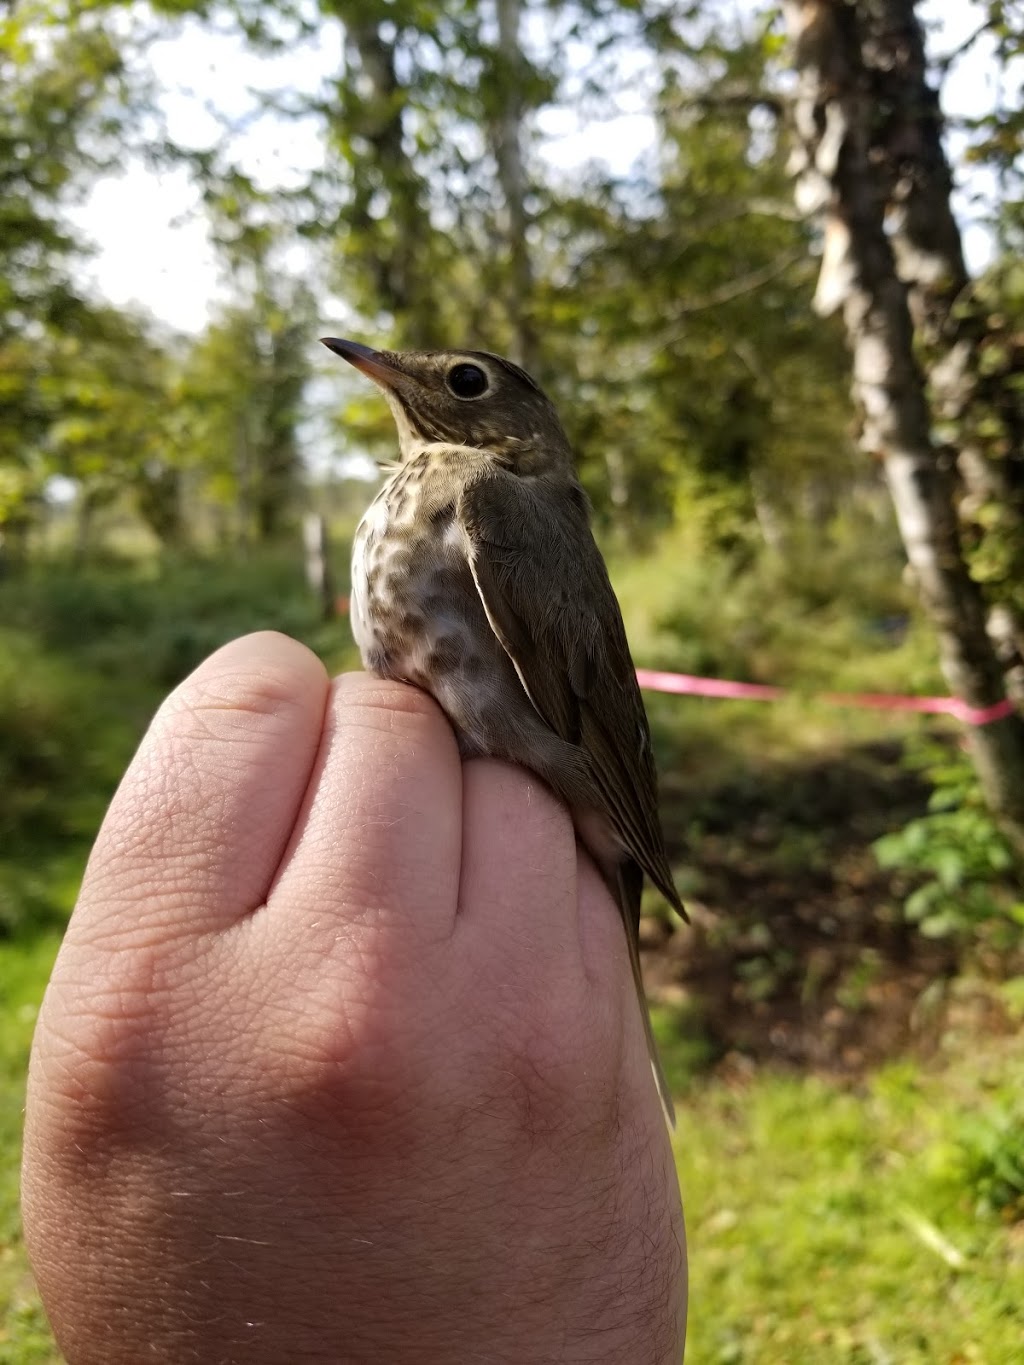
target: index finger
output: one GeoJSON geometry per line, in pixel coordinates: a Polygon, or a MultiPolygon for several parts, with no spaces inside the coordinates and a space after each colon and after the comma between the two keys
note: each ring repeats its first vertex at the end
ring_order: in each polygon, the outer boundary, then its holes
{"type": "Polygon", "coordinates": [[[77,937],[185,935],[229,924],[262,904],[292,831],[318,751],[328,688],[325,667],[308,648],[281,634],[263,632],[238,639],[214,653],[170,695],[157,713],[113,799],[93,850],[70,933],[77,937]]]}

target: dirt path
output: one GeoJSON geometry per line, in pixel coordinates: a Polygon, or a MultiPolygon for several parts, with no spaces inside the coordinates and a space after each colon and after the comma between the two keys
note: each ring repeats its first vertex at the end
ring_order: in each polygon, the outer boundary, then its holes
{"type": "Polygon", "coordinates": [[[766,769],[708,791],[671,775],[662,787],[669,842],[682,847],[690,830],[687,860],[695,873],[696,893],[686,896],[694,924],[671,929],[657,921],[644,921],[645,974],[652,996],[690,1016],[706,1036],[713,1056],[736,1051],[755,1059],[852,1074],[910,1045],[926,1050],[935,1043],[947,1011],[947,986],[958,968],[957,948],[949,941],[928,941],[906,924],[901,906],[909,886],[897,875],[878,868],[871,841],[924,813],[929,789],[921,778],[901,767],[898,743],[864,746],[814,763],[766,769]]]}

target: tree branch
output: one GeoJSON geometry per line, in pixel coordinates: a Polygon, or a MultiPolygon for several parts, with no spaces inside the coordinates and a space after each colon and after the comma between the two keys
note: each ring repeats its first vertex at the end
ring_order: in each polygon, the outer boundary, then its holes
{"type": "Polygon", "coordinates": [[[673,313],[677,319],[728,303],[740,297],[757,291],[798,264],[809,265],[805,248],[801,246],[787,253],[764,266],[736,278],[711,291],[699,299],[683,305],[673,313]]]}

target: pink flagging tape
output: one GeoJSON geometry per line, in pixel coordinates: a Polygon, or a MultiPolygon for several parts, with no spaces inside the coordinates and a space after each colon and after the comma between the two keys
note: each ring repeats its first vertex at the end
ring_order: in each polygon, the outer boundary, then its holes
{"type": "MultiPolygon", "coordinates": [[[[814,699],[836,706],[951,715],[965,724],[976,726],[987,725],[1014,714],[1014,703],[1008,698],[987,707],[974,707],[959,698],[919,696],[877,693],[813,693],[814,699]]],[[[708,678],[699,676],[637,669],[637,678],[641,688],[668,693],[724,699],[766,701],[777,701],[789,694],[790,689],[774,686],[708,678]]]]}

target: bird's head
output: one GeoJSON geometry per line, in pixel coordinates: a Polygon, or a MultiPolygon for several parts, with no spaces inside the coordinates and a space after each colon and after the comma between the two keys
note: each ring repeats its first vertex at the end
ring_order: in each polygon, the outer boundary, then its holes
{"type": "Polygon", "coordinates": [[[427,444],[439,442],[480,449],[498,455],[519,473],[540,473],[573,467],[570,445],[552,404],[532,378],[516,364],[494,354],[470,350],[417,352],[378,351],[348,340],[324,337],[322,343],[382,387],[397,422],[403,459],[427,444]]]}

